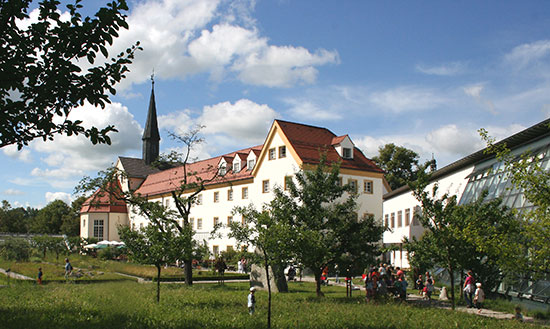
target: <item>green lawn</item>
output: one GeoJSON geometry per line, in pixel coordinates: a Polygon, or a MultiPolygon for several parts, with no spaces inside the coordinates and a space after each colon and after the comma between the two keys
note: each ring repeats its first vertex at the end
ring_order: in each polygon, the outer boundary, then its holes
{"type": "MultiPolygon", "coordinates": [[[[0,322],[4,328],[236,328],[266,328],[267,292],[257,291],[257,312],[252,316],[248,315],[246,305],[248,283],[227,283],[223,286],[212,284],[196,284],[190,287],[180,284],[162,284],[160,305],[155,302],[156,285],[131,282],[109,282],[89,285],[53,284],[42,286],[18,284],[0,289],[0,322]]],[[[419,308],[399,303],[377,304],[365,304],[362,294],[356,293],[352,299],[345,298],[345,289],[341,287],[322,287],[326,297],[320,299],[315,296],[313,283],[290,283],[291,293],[275,294],[273,298],[273,328],[476,328],[536,328],[536,326],[505,320],[490,319],[463,313],[431,308],[419,308]]]]}

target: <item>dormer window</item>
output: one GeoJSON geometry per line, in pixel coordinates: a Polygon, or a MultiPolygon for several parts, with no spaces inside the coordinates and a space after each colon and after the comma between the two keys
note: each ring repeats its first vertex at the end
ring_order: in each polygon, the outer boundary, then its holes
{"type": "Polygon", "coordinates": [[[226,166],[227,165],[223,164],[219,167],[219,175],[223,176],[225,175],[227,170],[226,171],[226,166]]]}
{"type": "Polygon", "coordinates": [[[343,148],[343,158],[347,159],[351,159],[353,158],[352,153],[352,149],[350,148],[343,148]]]}
{"type": "Polygon", "coordinates": [[[235,161],[233,164],[233,172],[239,172],[240,170],[240,162],[235,161]]]}
{"type": "Polygon", "coordinates": [[[250,159],[252,160],[248,160],[248,166],[247,164],[248,170],[252,170],[254,167],[255,163],[255,159],[250,159]]]}

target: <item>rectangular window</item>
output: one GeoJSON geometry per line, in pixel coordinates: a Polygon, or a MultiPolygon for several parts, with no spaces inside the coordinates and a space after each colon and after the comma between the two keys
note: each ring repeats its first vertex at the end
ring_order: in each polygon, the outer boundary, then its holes
{"type": "Polygon", "coordinates": [[[228,189],[227,195],[227,199],[228,201],[232,201],[233,199],[233,191],[231,188],[229,191],[228,189]]]}
{"type": "Polygon", "coordinates": [[[242,190],[242,199],[248,199],[248,187],[243,187],[242,190]]]}
{"type": "Polygon", "coordinates": [[[233,172],[239,172],[240,170],[240,162],[237,162],[237,161],[233,163],[233,172]]]}
{"type": "Polygon", "coordinates": [[[197,221],[197,230],[201,230],[203,228],[202,225],[202,218],[198,218],[197,221]]]}
{"type": "Polygon", "coordinates": [[[196,201],[197,205],[202,205],[203,202],[201,201],[203,201],[202,194],[198,194],[200,195],[197,195],[197,197],[196,201]]]}
{"type": "Polygon", "coordinates": [[[352,179],[348,179],[348,183],[351,187],[351,189],[353,193],[357,193],[358,191],[357,180],[352,179]]]}
{"type": "Polygon", "coordinates": [[[405,226],[409,226],[410,224],[410,208],[406,208],[408,209],[405,209],[405,226]]]}
{"type": "Polygon", "coordinates": [[[284,179],[284,190],[288,190],[289,188],[290,182],[292,182],[292,176],[285,176],[284,179]]]}
{"type": "Polygon", "coordinates": [[[213,247],[213,254],[215,257],[219,255],[219,246],[215,245],[213,247]]]}
{"type": "Polygon", "coordinates": [[[386,228],[389,227],[389,216],[387,213],[384,218],[385,218],[385,224],[384,224],[386,228]]]}
{"type": "Polygon", "coordinates": [[[391,213],[391,228],[394,228],[395,226],[395,213],[391,213]]]}
{"type": "Polygon", "coordinates": [[[252,170],[254,167],[255,163],[255,159],[250,159],[252,160],[248,160],[248,166],[247,164],[248,170],[252,170]]]}
{"type": "Polygon", "coordinates": [[[93,237],[103,240],[104,238],[104,220],[98,220],[94,219],[93,224],[93,237]]]}
{"type": "Polygon", "coordinates": [[[213,226],[214,226],[218,225],[219,221],[219,217],[214,217],[213,220],[213,226]]]}
{"type": "Polygon", "coordinates": [[[263,181],[262,182],[262,193],[269,193],[269,180],[265,180],[263,181]]]}
{"type": "Polygon", "coordinates": [[[189,218],[189,224],[192,230],[193,228],[194,230],[194,218],[189,218]]]}
{"type": "Polygon", "coordinates": [[[271,148],[270,150],[269,148],[269,160],[275,160],[276,158],[276,150],[275,148],[271,148]]]}
{"type": "Polygon", "coordinates": [[[338,186],[343,186],[343,178],[341,177],[339,177],[338,184],[338,186]]]}
{"type": "Polygon", "coordinates": [[[214,192],[214,202],[217,203],[219,202],[219,192],[217,191],[218,192],[214,192]]]}
{"type": "Polygon", "coordinates": [[[227,253],[228,252],[233,251],[233,246],[232,245],[228,245],[226,248],[227,253]]]}
{"type": "Polygon", "coordinates": [[[165,207],[168,208],[170,207],[170,199],[168,198],[169,199],[165,199],[165,207]]]}
{"type": "Polygon", "coordinates": [[[219,175],[224,176],[226,173],[226,165],[224,164],[220,166],[219,169],[219,175]]]}
{"type": "Polygon", "coordinates": [[[373,192],[373,181],[369,180],[364,180],[364,193],[368,194],[372,194],[373,192]]]}
{"type": "Polygon", "coordinates": [[[343,148],[343,158],[350,159],[352,158],[352,152],[351,148],[343,148]]]}
{"type": "Polygon", "coordinates": [[[229,226],[233,220],[233,216],[228,216],[227,219],[227,225],[229,226]]]}
{"type": "Polygon", "coordinates": [[[286,156],[286,146],[280,146],[279,149],[279,158],[285,158],[286,156]]]}
{"type": "Polygon", "coordinates": [[[397,216],[397,227],[402,227],[402,211],[400,211],[402,210],[398,211],[397,216]]]}
{"type": "Polygon", "coordinates": [[[87,220],[83,219],[83,227],[87,226],[86,225],[86,221],[87,220]]]}

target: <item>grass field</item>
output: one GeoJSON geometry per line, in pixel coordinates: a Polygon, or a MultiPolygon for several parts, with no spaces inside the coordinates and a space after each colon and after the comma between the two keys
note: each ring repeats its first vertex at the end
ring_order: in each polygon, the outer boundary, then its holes
{"type": "MultiPolygon", "coordinates": [[[[256,315],[248,316],[246,305],[248,283],[227,283],[223,286],[212,284],[196,284],[191,287],[179,284],[162,284],[161,303],[155,303],[155,285],[130,282],[110,282],[85,285],[65,284],[52,284],[41,286],[30,284],[16,284],[0,289],[0,325],[6,328],[260,328],[266,328],[267,292],[257,291],[256,315]]],[[[357,293],[353,299],[345,298],[345,289],[341,287],[322,287],[326,297],[320,298],[315,296],[313,283],[290,283],[290,293],[275,294],[273,298],[273,328],[471,328],[536,328],[536,326],[505,320],[490,319],[468,314],[432,308],[420,308],[401,303],[375,304],[365,304],[362,294],[357,293]]]]}

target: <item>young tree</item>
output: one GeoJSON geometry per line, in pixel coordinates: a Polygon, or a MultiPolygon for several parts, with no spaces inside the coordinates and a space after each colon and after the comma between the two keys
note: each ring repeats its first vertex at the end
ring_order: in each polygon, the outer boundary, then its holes
{"type": "Polygon", "coordinates": [[[421,174],[416,183],[410,183],[414,196],[421,202],[422,212],[414,215],[427,230],[419,240],[405,241],[407,249],[412,256],[412,265],[439,265],[448,271],[451,283],[451,303],[453,310],[455,306],[454,284],[456,271],[472,270],[480,281],[484,282],[484,288],[488,291],[494,287],[502,278],[505,274],[513,272],[518,269],[517,265],[520,260],[517,251],[521,228],[512,211],[500,205],[501,201],[497,199],[486,202],[484,197],[488,194],[483,193],[479,199],[468,205],[458,205],[455,195],[444,194],[438,198],[438,185],[435,183],[431,192],[427,190],[429,176],[421,174]]]}
{"type": "Polygon", "coordinates": [[[414,151],[391,143],[379,148],[379,154],[371,159],[385,171],[385,177],[392,190],[398,188],[407,184],[408,182],[416,180],[418,171],[428,167],[435,169],[435,160],[430,160],[423,165],[419,165],[419,155],[414,151]]]}
{"type": "Polygon", "coordinates": [[[261,256],[261,262],[265,270],[268,290],[268,300],[267,327],[271,328],[272,301],[272,295],[271,282],[269,268],[272,268],[274,272],[278,269],[282,269],[292,257],[293,253],[291,242],[294,238],[294,231],[289,221],[290,217],[284,215],[284,209],[278,208],[275,201],[267,205],[264,205],[261,211],[256,210],[252,204],[247,207],[236,207],[233,212],[241,214],[245,219],[245,223],[233,222],[229,225],[231,230],[227,237],[233,238],[239,243],[238,247],[245,246],[254,246],[261,256]]]}
{"type": "Polygon", "coordinates": [[[97,178],[84,177],[76,189],[77,193],[96,191],[98,197],[106,195],[112,199],[123,200],[135,211],[144,216],[158,228],[170,224],[180,237],[177,241],[181,244],[180,249],[181,253],[178,259],[183,259],[184,263],[185,279],[187,285],[192,285],[193,281],[192,270],[192,262],[203,249],[198,242],[193,239],[194,232],[189,221],[189,215],[193,206],[197,201],[197,196],[205,189],[205,185],[219,177],[217,168],[207,168],[200,174],[190,170],[191,152],[194,147],[203,141],[199,134],[201,127],[196,127],[187,134],[182,136],[171,133],[172,138],[176,139],[185,145],[185,150],[183,154],[174,152],[160,157],[153,165],[164,169],[171,168],[177,168],[172,172],[177,176],[173,178],[173,188],[170,192],[177,210],[170,212],[166,209],[163,215],[154,213],[154,202],[131,191],[126,192],[122,191],[118,183],[119,179],[127,179],[127,174],[117,168],[113,167],[99,173],[97,178]]]}
{"type": "Polygon", "coordinates": [[[344,258],[373,258],[378,252],[379,242],[384,231],[383,226],[371,217],[360,220],[356,212],[356,196],[351,191],[351,186],[340,186],[339,171],[339,164],[335,163],[330,167],[326,165],[326,154],[322,154],[318,165],[311,170],[303,169],[296,173],[295,180],[287,182],[288,191],[276,189],[272,208],[279,209],[288,218],[294,230],[294,238],[289,242],[295,253],[296,260],[307,268],[311,269],[315,277],[317,295],[322,297],[321,286],[321,275],[324,268],[344,261],[344,258]]]}
{"type": "MultiPolygon", "coordinates": [[[[176,234],[174,226],[168,221],[158,220],[139,230],[133,230],[127,226],[120,227],[119,232],[121,239],[125,244],[132,260],[142,264],[147,264],[154,265],[157,270],[157,297],[156,295],[157,304],[160,300],[160,286],[161,270],[163,265],[174,262],[181,255],[181,235],[176,234]]],[[[150,208],[153,218],[166,218],[168,215],[161,205],[156,206],[153,202],[150,208]]]]}
{"type": "Polygon", "coordinates": [[[136,50],[140,48],[138,43],[110,60],[107,48],[118,35],[120,28],[128,28],[124,11],[129,10],[125,0],[116,0],[109,3],[92,17],[83,17],[79,11],[82,7],[81,0],[67,6],[70,18],[66,20],[61,16],[59,0],[44,0],[38,4],[40,13],[36,22],[26,26],[21,21],[29,18],[28,10],[33,0],[21,0],[17,1],[1,1],[0,10],[0,25],[2,29],[0,36],[0,76],[4,77],[0,86],[0,122],[0,147],[16,144],[19,150],[37,137],[43,140],[53,140],[55,135],[62,134],[69,136],[83,134],[93,143],[112,143],[107,133],[116,132],[115,126],[85,128],[80,120],[69,120],[69,114],[76,106],[81,106],[86,102],[103,108],[109,102],[109,93],[115,94],[114,85],[124,78],[136,50]],[[93,65],[96,58],[100,53],[107,59],[105,64],[93,65]],[[85,71],[75,63],[86,61],[92,66],[85,71]]]}
{"type": "Polygon", "coordinates": [[[192,263],[193,259],[193,251],[197,249],[191,247],[196,243],[193,239],[193,234],[188,235],[183,233],[193,231],[189,221],[189,217],[192,207],[196,204],[198,195],[205,189],[205,185],[217,179],[222,179],[219,174],[218,168],[205,168],[203,173],[194,172],[189,169],[192,160],[191,155],[192,150],[200,144],[204,142],[203,138],[199,136],[200,131],[204,126],[197,126],[182,136],[174,133],[170,133],[170,137],[183,145],[184,150],[183,153],[172,152],[167,155],[161,155],[154,165],[163,168],[167,168],[176,166],[180,168],[182,172],[179,176],[178,181],[174,184],[171,195],[183,225],[176,220],[172,220],[175,229],[188,239],[181,241],[188,247],[183,249],[186,251],[183,255],[185,275],[185,281],[187,285],[192,285],[193,281],[192,263]]]}
{"type": "Polygon", "coordinates": [[[550,246],[548,242],[550,238],[550,173],[541,161],[544,156],[529,150],[520,155],[513,154],[505,143],[495,143],[494,139],[490,137],[485,129],[480,129],[479,133],[487,144],[486,152],[495,155],[497,159],[505,164],[499,173],[508,177],[514,187],[521,191],[529,202],[535,207],[531,210],[525,211],[520,215],[523,219],[522,224],[524,228],[524,246],[517,252],[523,252],[526,257],[525,270],[529,271],[534,278],[545,276],[550,272],[550,246]]]}

